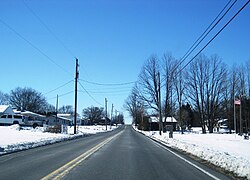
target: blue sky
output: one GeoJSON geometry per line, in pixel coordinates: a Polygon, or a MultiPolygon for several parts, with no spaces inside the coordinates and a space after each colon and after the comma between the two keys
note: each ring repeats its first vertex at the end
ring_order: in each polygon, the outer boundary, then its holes
{"type": "MultiPolygon", "coordinates": [[[[79,58],[80,68],[80,79],[105,84],[122,83],[136,81],[143,64],[150,55],[157,54],[160,58],[165,52],[170,52],[177,58],[181,58],[193,43],[212,21],[229,0],[154,0],[127,0],[123,1],[97,0],[1,0],[0,4],[0,38],[1,86],[0,91],[7,93],[17,87],[31,87],[44,94],[50,104],[55,105],[57,95],[69,94],[59,97],[59,105],[74,105],[74,84],[73,80],[75,68],[75,57],[79,58]],[[59,42],[34,15],[37,15],[56,36],[61,41],[59,42]],[[55,91],[51,91],[64,84],[67,84],[55,91]],[[32,47],[27,41],[36,47],[32,47]],[[27,40],[21,39],[20,35],[27,40]],[[36,48],[44,53],[39,52],[36,48]]],[[[203,52],[207,55],[218,54],[229,66],[243,63],[250,59],[250,34],[250,5],[248,5],[236,18],[203,52]]],[[[117,110],[124,113],[128,120],[128,116],[123,107],[124,101],[130,93],[133,84],[121,86],[102,86],[94,85],[81,81],[81,83],[91,96],[83,92],[78,93],[78,112],[81,113],[82,109],[92,105],[97,106],[104,106],[104,98],[108,99],[109,112],[113,103],[117,110]]],[[[215,34],[222,26],[247,0],[240,0],[232,10],[212,33],[215,34]]],[[[84,91],[80,85],[78,91],[84,91]]]]}

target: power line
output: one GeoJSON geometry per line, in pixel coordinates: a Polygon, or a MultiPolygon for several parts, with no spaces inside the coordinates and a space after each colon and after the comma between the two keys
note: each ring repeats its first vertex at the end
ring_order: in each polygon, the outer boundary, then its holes
{"type": "MultiPolygon", "coordinates": [[[[74,92],[73,90],[71,91],[70,91],[66,93],[59,95],[57,96],[60,97],[61,97],[65,96],[74,92]]],[[[57,97],[56,95],[55,97],[53,97],[46,100],[49,100],[56,99],[57,97]]]]}
{"type": "MultiPolygon", "coordinates": [[[[56,40],[69,54],[75,58],[76,58],[76,56],[65,44],[49,27],[37,14],[27,3],[25,0],[23,0],[23,2],[26,7],[33,15],[45,28],[56,40]]],[[[87,74],[88,74],[84,67],[83,68],[84,72],[87,74]]]]}
{"type": "Polygon", "coordinates": [[[33,11],[29,5],[24,1],[26,0],[23,0],[23,2],[26,7],[37,19],[47,30],[62,46],[62,48],[63,46],[65,50],[75,58],[76,58],[76,57],[70,49],[64,44],[62,40],[61,41],[55,33],[53,33],[53,32],[46,24],[35,12],[36,11],[33,11]]]}
{"type": "Polygon", "coordinates": [[[102,86],[120,86],[132,84],[136,83],[137,81],[128,82],[120,83],[100,83],[88,81],[87,80],[79,79],[79,80],[90,84],[102,86]]]}
{"type": "Polygon", "coordinates": [[[96,94],[107,94],[120,93],[128,92],[131,90],[121,90],[107,91],[90,91],[88,90],[89,93],[96,94]]]}
{"type": "Polygon", "coordinates": [[[206,29],[192,45],[184,55],[181,59],[179,63],[174,67],[174,70],[178,68],[190,55],[201,43],[208,35],[218,24],[226,15],[235,4],[238,1],[236,0],[234,1],[226,11],[225,10],[231,2],[233,0],[230,0],[224,7],[216,17],[210,24],[206,29]],[[221,17],[221,15],[224,11],[224,13],[221,17]]]}
{"type": "Polygon", "coordinates": [[[91,88],[86,90],[90,91],[94,91],[105,90],[109,91],[110,90],[115,90],[113,89],[118,90],[131,90],[131,86],[124,86],[126,87],[122,86],[112,87],[113,86],[109,86],[105,87],[101,87],[101,90],[99,86],[99,88],[91,88]]]}
{"type": "Polygon", "coordinates": [[[32,43],[19,33],[13,28],[4,21],[1,19],[0,18],[0,22],[13,32],[27,43],[41,54],[54,64],[67,73],[71,75],[69,76],[72,76],[72,74],[60,65],[57,63],[51,58],[40,49],[32,43]]]}
{"type": "Polygon", "coordinates": [[[43,94],[45,95],[55,91],[63,87],[72,82],[74,81],[72,80],[71,80],[66,83],[52,90],[45,93],[43,94]]]}
{"type": "Polygon", "coordinates": [[[208,40],[208,42],[195,56],[183,66],[177,74],[179,73],[185,68],[199,55],[212,41],[226,28],[239,13],[249,4],[250,0],[248,0],[237,12],[222,28],[214,35],[212,39],[211,38],[209,42],[208,40]]]}
{"type": "Polygon", "coordinates": [[[82,88],[88,95],[93,101],[102,106],[104,105],[100,103],[88,92],[81,83],[82,82],[78,82],[82,88]]]}

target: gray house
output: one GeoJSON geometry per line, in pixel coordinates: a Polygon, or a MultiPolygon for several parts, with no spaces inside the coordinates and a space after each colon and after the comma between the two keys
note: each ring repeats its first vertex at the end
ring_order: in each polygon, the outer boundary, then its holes
{"type": "Polygon", "coordinates": [[[57,116],[56,118],[56,115],[52,115],[48,117],[46,117],[46,124],[49,125],[53,125],[51,126],[56,125],[71,125],[71,119],[70,119],[63,117],[57,116]]]}

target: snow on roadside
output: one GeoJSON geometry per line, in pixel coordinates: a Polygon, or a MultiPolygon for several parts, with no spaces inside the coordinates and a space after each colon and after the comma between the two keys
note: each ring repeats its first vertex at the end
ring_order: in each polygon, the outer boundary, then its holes
{"type": "Polygon", "coordinates": [[[164,132],[162,136],[159,135],[159,132],[153,132],[139,131],[149,137],[153,138],[153,139],[161,142],[170,147],[179,149],[194,155],[211,163],[227,170],[233,172],[239,176],[243,177],[247,177],[247,179],[250,179],[250,140],[244,140],[243,137],[233,134],[202,134],[188,133],[183,135],[179,133],[174,133],[173,138],[169,138],[169,134],[164,132]]]}
{"type": "MultiPolygon", "coordinates": [[[[0,126],[0,155],[21,150],[29,149],[32,148],[45,145],[54,143],[67,140],[74,139],[78,137],[86,136],[102,132],[106,132],[106,130],[105,126],[79,126],[77,129],[78,133],[75,135],[73,134],[74,130],[74,128],[72,127],[68,127],[68,134],[59,134],[44,132],[44,128],[42,127],[38,127],[35,129],[31,128],[27,128],[21,129],[19,125],[14,125],[10,126],[0,126]]],[[[108,127],[108,131],[114,130],[116,127],[112,126],[112,128],[108,127]]]]}

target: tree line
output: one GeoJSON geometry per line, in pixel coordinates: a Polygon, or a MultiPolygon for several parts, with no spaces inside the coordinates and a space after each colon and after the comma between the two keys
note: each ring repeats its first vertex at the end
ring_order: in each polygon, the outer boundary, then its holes
{"type": "Polygon", "coordinates": [[[228,119],[228,127],[230,131],[234,130],[234,99],[241,99],[241,105],[235,107],[237,124],[236,132],[241,133],[249,131],[250,125],[250,60],[244,64],[228,67],[218,55],[207,56],[203,53],[198,56],[186,67],[170,53],[166,53],[160,59],[155,55],[150,56],[145,62],[139,74],[138,79],[126,101],[124,106],[130,113],[133,119],[133,123],[140,125],[143,121],[143,117],[150,116],[157,116],[159,119],[159,128],[161,132],[166,121],[166,117],[173,116],[177,119],[179,126],[183,130],[189,127],[199,126],[202,127],[202,132],[206,134],[206,126],[211,134],[217,121],[223,119],[228,119]],[[239,112],[241,108],[241,119],[239,112]]]}
{"type": "MultiPolygon", "coordinates": [[[[72,105],[65,105],[61,106],[58,110],[53,105],[49,104],[43,94],[34,89],[25,87],[25,88],[18,87],[12,90],[11,90],[9,94],[8,93],[4,93],[0,91],[0,105],[10,105],[20,111],[29,111],[48,116],[53,115],[57,113],[67,114],[71,114],[73,116],[74,113],[74,109],[72,105]]],[[[84,108],[82,111],[82,116],[84,120],[86,120],[87,124],[91,125],[93,124],[97,124],[105,118],[106,118],[105,112],[103,107],[99,107],[89,106],[91,107],[84,108]]],[[[117,114],[119,115],[114,115],[111,120],[112,120],[112,123],[118,124],[122,124],[124,123],[124,119],[123,114],[117,114]]]]}

